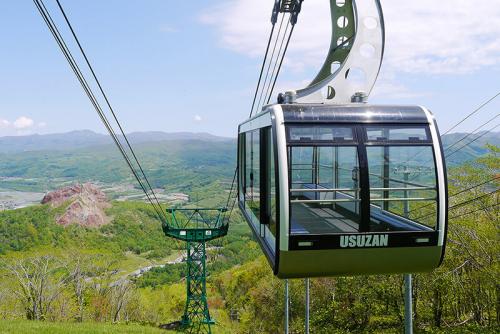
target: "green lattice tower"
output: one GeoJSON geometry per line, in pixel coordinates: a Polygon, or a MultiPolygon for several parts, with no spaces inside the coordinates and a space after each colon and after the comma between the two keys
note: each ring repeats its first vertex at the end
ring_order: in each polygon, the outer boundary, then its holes
{"type": "Polygon", "coordinates": [[[174,208],[166,210],[171,214],[171,222],[163,225],[163,231],[168,236],[186,242],[187,259],[186,288],[187,296],[184,314],[181,320],[182,327],[189,333],[206,333],[211,334],[211,325],[216,323],[210,316],[206,292],[206,242],[212,240],[225,236],[228,230],[228,221],[223,218],[228,209],[224,208],[211,209],[209,208],[174,208]]]}
{"type": "Polygon", "coordinates": [[[187,275],[186,279],[187,291],[187,299],[184,314],[181,321],[184,328],[190,328],[190,332],[197,333],[211,333],[211,325],[215,323],[210,316],[207,300],[206,289],[206,245],[204,241],[199,242],[187,242],[187,275]]]}

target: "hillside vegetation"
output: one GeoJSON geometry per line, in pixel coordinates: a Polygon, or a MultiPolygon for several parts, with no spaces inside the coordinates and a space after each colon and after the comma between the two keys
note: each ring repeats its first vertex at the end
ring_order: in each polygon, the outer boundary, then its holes
{"type": "Polygon", "coordinates": [[[113,324],[91,323],[75,323],[41,322],[37,322],[22,320],[8,321],[0,320],[0,334],[36,333],[39,334],[64,334],[68,333],[79,334],[163,334],[166,332],[160,329],[149,326],[143,326],[135,324],[113,324]]]}
{"type": "MultiPolygon", "coordinates": [[[[86,131],[57,135],[18,137],[0,137],[0,178],[3,178],[0,188],[25,191],[47,191],[71,182],[100,182],[110,184],[117,183],[136,184],[126,164],[114,146],[109,143],[109,137],[86,131]]],[[[195,134],[137,133],[131,135],[131,140],[141,162],[153,186],[171,191],[184,192],[194,197],[207,198],[206,193],[222,182],[230,182],[235,165],[236,141],[206,134],[195,134]]],[[[450,156],[447,160],[449,166],[457,166],[487,154],[486,144],[500,145],[500,133],[474,136],[450,148],[449,154],[477,136],[478,140],[450,156]]],[[[456,143],[467,134],[454,133],[443,136],[443,144],[446,148],[456,143]]]]}
{"type": "MultiPolygon", "coordinates": [[[[66,207],[52,208],[48,205],[40,205],[27,208],[0,212],[0,265],[0,314],[3,319],[19,319],[61,321],[133,322],[150,324],[154,326],[179,319],[183,311],[185,288],[183,282],[185,263],[165,265],[167,261],[174,262],[184,254],[184,244],[165,237],[154,211],[149,205],[139,202],[113,202],[111,208],[106,211],[113,223],[97,228],[88,228],[77,225],[63,226],[56,224],[56,218],[66,207]],[[35,291],[27,291],[22,288],[25,284],[41,287],[35,291]],[[133,274],[140,268],[151,269],[141,275],[133,274]],[[25,281],[19,278],[25,272],[29,273],[25,281]]],[[[251,238],[250,232],[235,213],[229,236],[209,244],[209,272],[214,275],[256,258],[261,252],[251,238]]],[[[223,304],[219,297],[218,305],[223,304]]]]}
{"type": "MultiPolygon", "coordinates": [[[[500,225],[499,195],[493,191],[499,189],[500,149],[489,146],[489,155],[450,171],[450,223],[448,231],[448,243],[445,260],[441,267],[433,272],[414,275],[414,289],[413,294],[415,325],[418,333],[498,333],[500,316],[500,291],[498,280],[500,273],[498,258],[500,251],[498,236],[500,225]],[[479,187],[472,187],[496,177],[495,181],[479,187]],[[471,202],[480,196],[481,200],[471,202]]],[[[402,275],[382,275],[315,279],[311,280],[311,333],[401,333],[404,321],[404,301],[403,297],[404,283],[402,275]]],[[[257,260],[218,275],[214,283],[231,313],[238,314],[240,333],[283,333],[284,314],[283,283],[272,276],[264,259],[257,260]]],[[[302,280],[291,280],[291,333],[303,333],[305,306],[304,286],[302,280]]]]}
{"type": "MultiPolygon", "coordinates": [[[[152,327],[179,319],[183,312],[185,295],[183,254],[185,245],[166,238],[152,208],[141,202],[115,202],[106,211],[112,223],[96,228],[88,228],[76,225],[60,226],[55,221],[64,209],[41,205],[20,209],[0,212],[0,319],[0,332],[10,333],[15,327],[20,333],[45,332],[56,333],[63,328],[72,333],[113,330],[127,332],[127,324],[132,324],[130,332],[145,333],[156,332],[152,327]],[[138,269],[149,268],[138,275],[138,269]]],[[[498,197],[500,162],[500,148],[489,145],[488,154],[449,170],[449,184],[451,199],[447,250],[444,264],[432,273],[414,275],[415,327],[422,333],[497,333],[500,329],[500,291],[498,280],[500,276],[498,232],[500,227],[498,197]]],[[[208,285],[209,303],[213,317],[218,321],[214,333],[278,333],[283,331],[283,282],[275,278],[240,215],[234,212],[228,237],[209,244],[208,285]]],[[[403,322],[403,280],[401,275],[311,279],[311,333],[401,333],[403,322]]],[[[200,202],[222,203],[225,188],[216,183],[232,171],[234,148],[231,143],[216,143],[227,147],[225,153],[209,149],[201,143],[194,142],[183,150],[166,149],[162,154],[172,154],[170,162],[158,156],[162,143],[147,153],[152,162],[159,161],[175,170],[170,187],[186,187],[182,174],[200,177],[190,185],[207,180],[206,170],[213,170],[212,179],[207,182],[206,193],[199,192],[200,202]],[[195,169],[201,164],[206,164],[207,168],[195,169]]],[[[303,333],[304,313],[303,280],[291,280],[291,333],[303,333]]],[[[112,173],[113,164],[103,163],[101,174],[112,173]]],[[[89,160],[93,151],[81,149],[89,154],[89,160]]]]}

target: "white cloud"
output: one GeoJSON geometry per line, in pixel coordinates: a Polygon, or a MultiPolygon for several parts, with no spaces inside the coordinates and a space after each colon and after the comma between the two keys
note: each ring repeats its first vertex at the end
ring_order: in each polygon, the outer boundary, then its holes
{"type": "Polygon", "coordinates": [[[8,120],[4,119],[0,119],[0,135],[26,135],[31,134],[34,129],[39,129],[47,127],[47,122],[36,122],[32,119],[28,117],[24,116],[19,116],[16,120],[12,122],[8,120]]]}
{"type": "Polygon", "coordinates": [[[4,119],[0,119],[0,129],[4,128],[8,128],[10,126],[10,122],[4,119]]]}
{"type": "Polygon", "coordinates": [[[197,122],[201,122],[203,120],[201,116],[199,115],[195,115],[194,117],[194,121],[197,122]]]}
{"type": "Polygon", "coordinates": [[[25,129],[33,127],[34,123],[34,121],[30,118],[23,116],[20,117],[14,121],[13,125],[15,129],[25,129]]]}
{"type": "MultiPolygon", "coordinates": [[[[500,65],[500,1],[428,0],[415,1],[385,0],[382,4],[384,12],[386,31],[386,51],[383,65],[386,71],[397,72],[433,74],[460,74],[474,72],[487,67],[500,65]]],[[[251,7],[245,0],[234,0],[215,7],[201,17],[201,21],[216,28],[220,35],[220,42],[222,46],[250,57],[262,57],[271,26],[269,21],[272,3],[267,0],[253,0],[251,7]]],[[[328,2],[323,0],[309,0],[304,2],[285,65],[297,71],[320,67],[327,51],[331,32],[328,2]]]]}
{"type": "Polygon", "coordinates": [[[375,85],[371,94],[371,98],[378,98],[401,99],[412,99],[421,97],[428,94],[417,93],[412,91],[405,86],[396,82],[391,79],[383,80],[378,80],[377,84],[375,85]]]}

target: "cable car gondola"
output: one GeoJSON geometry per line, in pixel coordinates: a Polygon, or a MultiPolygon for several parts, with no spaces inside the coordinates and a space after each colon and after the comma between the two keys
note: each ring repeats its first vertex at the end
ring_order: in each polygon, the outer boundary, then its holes
{"type": "MultiPolygon", "coordinates": [[[[334,26],[331,48],[323,69],[313,83],[306,88],[280,95],[279,103],[264,106],[261,111],[239,125],[238,136],[238,202],[240,210],[251,228],[276,275],[281,278],[319,277],[324,276],[421,272],[430,271],[440,265],[443,259],[446,239],[447,213],[447,191],[446,168],[438,129],[433,115],[425,108],[417,106],[371,105],[365,103],[364,98],[371,89],[377,77],[383,54],[384,37],[382,14],[379,1],[354,3],[350,1],[340,7],[337,1],[331,1],[334,26]],[[340,39],[337,24],[339,15],[346,17],[345,21],[356,22],[355,36],[347,39],[340,39]],[[365,83],[360,87],[347,80],[355,67],[365,73],[365,83]],[[374,57],[367,61],[360,51],[365,44],[372,45],[374,57]],[[336,70],[326,70],[334,60],[342,60],[336,70]]],[[[280,7],[275,7],[274,13],[280,12],[280,7]]]]}
{"type": "Polygon", "coordinates": [[[268,106],[265,110],[239,126],[238,153],[239,175],[239,206],[265,253],[277,277],[288,278],[357,274],[400,273],[432,270],[441,263],[444,252],[446,217],[446,174],[438,130],[432,114],[424,108],[407,106],[346,105],[342,106],[324,105],[286,104],[268,106]]]}

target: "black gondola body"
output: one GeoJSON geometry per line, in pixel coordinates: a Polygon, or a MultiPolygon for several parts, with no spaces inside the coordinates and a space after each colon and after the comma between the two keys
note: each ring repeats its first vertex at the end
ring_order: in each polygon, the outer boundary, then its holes
{"type": "Polygon", "coordinates": [[[240,209],[257,239],[276,275],[281,278],[317,277],[324,276],[421,272],[430,271],[439,266],[444,256],[447,222],[447,191],[446,170],[439,133],[433,115],[425,108],[413,106],[379,106],[360,103],[345,105],[303,104],[276,104],[265,107],[263,111],[239,125],[238,150],[238,200],[240,209]]]}

